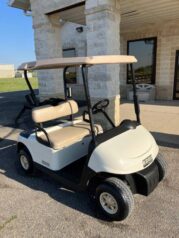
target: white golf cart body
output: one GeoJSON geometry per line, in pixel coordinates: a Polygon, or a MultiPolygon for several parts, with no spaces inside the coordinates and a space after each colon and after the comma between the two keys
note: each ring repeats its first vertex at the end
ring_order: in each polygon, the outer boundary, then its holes
{"type": "MultiPolygon", "coordinates": [[[[97,173],[103,172],[115,174],[129,174],[137,172],[143,169],[151,164],[155,159],[157,155],[159,150],[157,144],[152,136],[143,126],[139,125],[135,130],[129,130],[104,142],[98,146],[96,148],[92,153],[89,160],[88,166],[97,173]]],[[[68,145],[61,148],[57,150],[44,145],[37,140],[35,132],[34,132],[27,138],[22,135],[19,135],[18,142],[23,143],[28,149],[31,155],[32,155],[33,161],[46,167],[54,171],[57,171],[72,163],[88,154],[89,145],[91,141],[91,137],[90,136],[82,138],[78,141],[73,144],[68,145]]],[[[64,123],[54,127],[47,129],[47,133],[53,130],[62,129],[66,126],[71,125],[68,123],[64,123]]],[[[73,122],[74,124],[82,120],[77,120],[73,122]]],[[[100,133],[104,132],[101,129],[100,133]]]]}
{"type": "MultiPolygon", "coordinates": [[[[61,120],[59,124],[45,128],[42,131],[36,130],[30,132],[23,132],[19,135],[18,142],[18,151],[22,146],[26,148],[30,154],[34,163],[56,174],[63,169],[84,157],[87,158],[84,168],[82,179],[83,185],[87,187],[92,176],[104,174],[109,174],[115,176],[125,176],[131,187],[134,187],[133,192],[137,192],[144,195],[148,195],[157,185],[159,181],[159,174],[156,159],[159,152],[159,149],[153,137],[139,122],[127,120],[123,122],[117,127],[113,126],[111,130],[104,132],[101,125],[94,124],[90,112],[90,104],[88,100],[89,121],[85,121],[84,117],[75,117],[75,114],[78,113],[78,105],[74,100],[69,99],[64,102],[60,103],[56,106],[48,105],[36,107],[32,111],[32,118],[36,124],[41,123],[66,116],[73,115],[73,120],[61,120]],[[95,142],[91,150],[91,145],[95,138],[95,142]],[[138,182],[140,185],[138,189],[136,187],[138,182]],[[49,135],[50,140],[46,135],[49,135]]],[[[99,56],[67,58],[61,58],[45,60],[40,60],[36,62],[25,63],[20,66],[18,70],[39,70],[60,68],[73,67],[81,67],[85,86],[85,77],[83,73],[83,67],[87,68],[93,65],[104,64],[118,64],[127,63],[131,64],[137,62],[136,58],[132,56],[116,56],[99,56]]],[[[86,98],[90,101],[89,96],[86,92],[86,98]]]]}
{"type": "Polygon", "coordinates": [[[147,196],[156,188],[159,182],[163,180],[166,174],[166,164],[159,153],[159,149],[152,135],[140,124],[140,110],[136,91],[135,76],[132,64],[138,61],[132,56],[95,56],[78,58],[62,58],[43,60],[23,64],[18,68],[24,71],[24,76],[28,85],[27,70],[39,70],[60,68],[64,68],[63,74],[64,90],[64,98],[54,99],[50,99],[44,103],[38,102],[33,91],[30,86],[31,95],[34,102],[32,108],[32,118],[34,122],[34,129],[20,133],[18,140],[17,149],[19,156],[19,160],[21,167],[25,173],[32,173],[35,166],[47,174],[51,175],[65,187],[74,191],[83,191],[87,190],[100,211],[112,220],[123,220],[130,214],[133,208],[134,202],[133,194],[139,194],[147,196]],[[136,121],[124,120],[117,127],[113,122],[108,115],[105,110],[109,104],[109,99],[104,99],[98,102],[92,107],[90,98],[88,80],[87,68],[93,65],[104,64],[120,64],[125,63],[130,64],[134,103],[136,117],[136,121]],[[75,67],[81,67],[82,75],[87,106],[81,116],[78,115],[79,110],[77,102],[73,100],[67,87],[66,73],[69,67],[75,67]],[[100,124],[95,124],[94,119],[94,115],[100,112],[106,118],[111,126],[111,129],[104,130],[100,124]]]}
{"type": "MultiPolygon", "coordinates": [[[[130,174],[141,170],[150,165],[156,157],[159,149],[152,135],[141,125],[139,125],[133,130],[129,130],[105,141],[95,148],[90,157],[88,165],[91,169],[97,173],[103,172],[117,174],[130,174]]],[[[61,147],[57,149],[51,148],[39,142],[37,139],[36,132],[32,133],[26,138],[20,135],[18,141],[24,144],[28,149],[33,159],[33,161],[46,167],[53,171],[57,171],[77,160],[87,155],[88,155],[89,145],[91,141],[91,136],[86,136],[72,142],[71,144],[67,143],[66,146],[63,142],[61,147]]],[[[93,57],[67,58],[63,59],[40,60],[40,61],[23,64],[18,68],[22,70],[27,69],[40,69],[63,68],[66,66],[77,66],[85,64],[89,66],[99,64],[132,63],[137,61],[133,56],[95,56],[93,57]]],[[[47,133],[60,129],[62,130],[66,127],[82,122],[79,118],[70,122],[65,122],[53,127],[46,129],[47,133]]],[[[98,134],[103,133],[102,127],[98,134]]],[[[63,140],[63,138],[59,138],[59,140],[63,140]]]]}
{"type": "Polygon", "coordinates": [[[93,152],[90,158],[89,163],[89,167],[97,173],[104,172],[114,174],[131,174],[142,170],[153,162],[158,155],[159,149],[153,137],[143,126],[139,125],[135,129],[129,130],[106,141],[100,144],[93,152]]]}
{"type": "MultiPolygon", "coordinates": [[[[37,139],[36,133],[35,132],[30,134],[28,138],[24,138],[23,134],[19,135],[19,137],[18,141],[26,146],[32,156],[34,162],[38,163],[51,170],[56,171],[62,169],[66,166],[87,155],[90,142],[91,142],[91,136],[86,136],[82,138],[75,139],[75,143],[74,141],[70,143],[62,143],[61,148],[55,149],[51,147],[45,145],[39,142],[37,139]]],[[[77,119],[72,122],[65,122],[56,126],[49,128],[46,129],[47,133],[49,133],[53,131],[57,131],[62,130],[66,127],[77,124],[82,122],[82,120],[78,119],[77,119]]],[[[101,127],[101,131],[99,133],[103,132],[101,127]]],[[[40,136],[40,133],[44,133],[42,132],[41,131],[38,136],[40,136]]]]}

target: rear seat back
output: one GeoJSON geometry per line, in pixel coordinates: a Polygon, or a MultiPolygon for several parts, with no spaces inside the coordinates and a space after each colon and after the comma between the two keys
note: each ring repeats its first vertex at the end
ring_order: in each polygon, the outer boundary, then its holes
{"type": "Polygon", "coordinates": [[[32,118],[35,123],[41,123],[57,119],[63,117],[72,115],[78,113],[79,109],[77,103],[73,100],[69,100],[56,105],[58,106],[46,105],[34,108],[32,111],[32,118]]]}

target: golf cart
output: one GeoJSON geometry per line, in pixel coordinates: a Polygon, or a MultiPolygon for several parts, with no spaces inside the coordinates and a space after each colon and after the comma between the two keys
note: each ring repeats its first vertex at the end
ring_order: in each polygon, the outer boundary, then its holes
{"type": "Polygon", "coordinates": [[[25,71],[64,68],[63,78],[64,82],[64,99],[56,105],[45,105],[32,108],[32,117],[35,123],[35,128],[31,131],[24,131],[19,135],[17,147],[18,147],[19,161],[22,168],[27,174],[31,174],[35,167],[52,176],[60,182],[66,188],[76,191],[83,191],[87,190],[101,213],[111,220],[124,220],[131,212],[134,205],[134,201],[133,194],[139,194],[147,196],[155,189],[160,181],[165,177],[166,171],[166,164],[159,153],[159,149],[153,137],[140,123],[140,112],[136,93],[135,78],[133,68],[133,63],[137,62],[136,57],[119,55],[113,56],[107,56],[76,57],[72,58],[58,58],[38,61],[34,64],[30,63],[25,63],[21,65],[19,69],[25,71]],[[133,86],[134,102],[136,117],[136,121],[126,120],[122,121],[119,126],[115,126],[113,122],[105,110],[109,105],[109,100],[105,99],[98,102],[92,107],[89,91],[87,70],[89,66],[104,64],[121,64],[125,63],[130,65],[133,86]],[[87,105],[87,110],[79,117],[75,116],[79,110],[77,103],[67,93],[66,73],[69,67],[80,67],[83,80],[85,94],[87,105]],[[111,126],[111,129],[104,131],[101,125],[94,122],[94,114],[102,113],[111,126]],[[56,119],[60,118],[59,124],[51,126],[45,126],[45,123],[56,119]]]}

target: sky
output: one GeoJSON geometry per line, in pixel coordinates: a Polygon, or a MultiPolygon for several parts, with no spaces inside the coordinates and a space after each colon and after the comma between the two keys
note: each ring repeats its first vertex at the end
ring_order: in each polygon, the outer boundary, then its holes
{"type": "Polygon", "coordinates": [[[32,26],[32,18],[30,17],[25,16],[23,11],[15,8],[9,7],[7,4],[8,0],[0,0],[0,64],[14,64],[16,68],[17,67],[23,62],[28,61],[32,61],[35,59],[34,46],[34,38],[32,26]]]}

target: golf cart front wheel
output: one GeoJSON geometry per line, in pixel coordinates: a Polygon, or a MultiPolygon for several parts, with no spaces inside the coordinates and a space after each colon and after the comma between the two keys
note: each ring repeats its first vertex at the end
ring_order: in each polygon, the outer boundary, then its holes
{"type": "Polygon", "coordinates": [[[98,207],[100,211],[104,216],[110,220],[114,220],[119,221],[123,220],[129,216],[132,211],[134,206],[134,202],[133,195],[129,187],[121,180],[117,178],[113,177],[106,179],[103,183],[98,186],[96,190],[96,200],[98,207]]]}
{"type": "Polygon", "coordinates": [[[25,149],[21,149],[19,153],[19,160],[22,170],[27,174],[32,174],[33,172],[33,163],[30,153],[25,149]]]}

